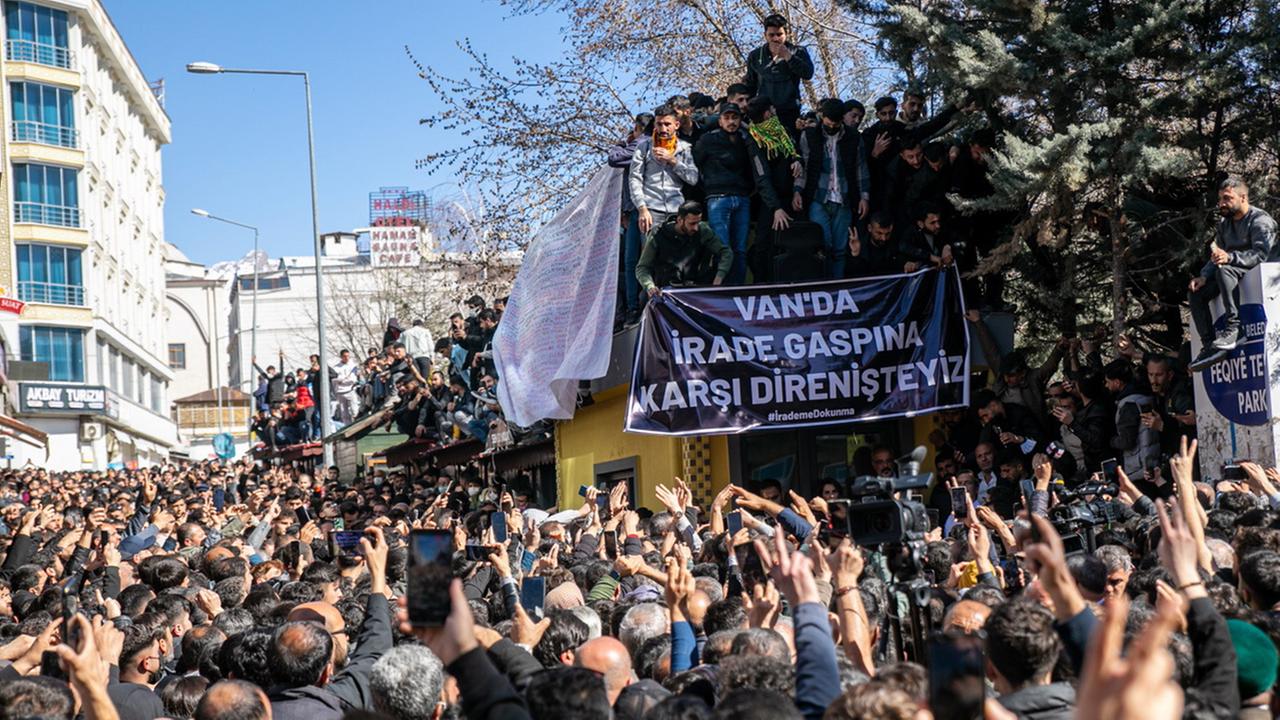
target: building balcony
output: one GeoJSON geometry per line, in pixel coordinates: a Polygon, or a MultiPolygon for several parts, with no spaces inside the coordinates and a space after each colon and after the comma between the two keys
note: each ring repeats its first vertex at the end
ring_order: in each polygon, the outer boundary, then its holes
{"type": "Polygon", "coordinates": [[[18,299],[28,302],[58,305],[84,306],[84,287],[77,285],[31,281],[18,281],[18,299]]]}
{"type": "Polygon", "coordinates": [[[78,228],[82,226],[79,207],[72,207],[32,202],[19,201],[14,203],[15,207],[14,217],[16,223],[29,223],[61,227],[78,228]]]}
{"type": "Polygon", "coordinates": [[[6,39],[6,59],[12,62],[26,62],[64,69],[71,69],[74,58],[73,52],[69,49],[35,41],[19,39],[6,39]]]}
{"type": "Polygon", "coordinates": [[[65,148],[75,149],[79,147],[79,140],[78,131],[74,128],[24,120],[20,121],[15,120],[12,124],[12,141],[35,143],[65,148]]]}

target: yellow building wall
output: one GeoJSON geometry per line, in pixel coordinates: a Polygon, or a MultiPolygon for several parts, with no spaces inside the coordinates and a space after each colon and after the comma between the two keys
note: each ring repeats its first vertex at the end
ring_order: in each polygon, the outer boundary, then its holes
{"type": "Polygon", "coordinates": [[[556,443],[558,506],[563,509],[579,507],[581,501],[578,495],[580,486],[594,484],[596,465],[636,457],[638,505],[657,511],[661,509],[654,492],[656,484],[671,485],[673,477],[680,476],[689,484],[699,504],[707,505],[716,492],[729,482],[728,444],[724,436],[682,438],[622,432],[627,398],[627,385],[594,395],[594,404],[578,410],[572,420],[558,422],[556,426],[556,443]]]}

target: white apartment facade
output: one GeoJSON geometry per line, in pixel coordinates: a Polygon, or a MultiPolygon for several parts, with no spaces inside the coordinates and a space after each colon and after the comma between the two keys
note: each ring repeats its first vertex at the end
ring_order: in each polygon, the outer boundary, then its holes
{"type": "Polygon", "coordinates": [[[10,445],[13,465],[28,461],[55,469],[88,469],[117,465],[146,465],[165,461],[178,436],[169,412],[171,381],[165,338],[166,298],[161,147],[170,141],[170,121],[99,0],[4,1],[4,48],[2,62],[4,135],[0,191],[6,201],[0,216],[0,326],[11,364],[8,412],[49,434],[49,454],[10,445]]]}

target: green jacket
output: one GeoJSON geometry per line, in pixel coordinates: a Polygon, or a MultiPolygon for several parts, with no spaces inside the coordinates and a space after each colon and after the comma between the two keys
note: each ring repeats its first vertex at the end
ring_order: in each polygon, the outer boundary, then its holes
{"type": "Polygon", "coordinates": [[[723,281],[729,271],[733,261],[733,252],[715,234],[706,222],[700,222],[695,235],[681,235],[676,230],[676,217],[671,217],[645,241],[636,269],[637,280],[646,291],[656,287],[710,285],[715,280],[723,281]]]}

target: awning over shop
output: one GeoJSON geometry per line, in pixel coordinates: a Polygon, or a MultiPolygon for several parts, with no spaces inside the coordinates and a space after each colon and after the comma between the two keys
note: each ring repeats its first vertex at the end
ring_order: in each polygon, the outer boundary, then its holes
{"type": "Polygon", "coordinates": [[[324,444],[345,440],[358,440],[373,431],[380,425],[383,418],[381,412],[375,411],[368,415],[355,421],[339,430],[331,433],[323,439],[324,444]]]}
{"type": "Polygon", "coordinates": [[[554,438],[549,437],[544,440],[525,445],[517,445],[495,453],[491,456],[495,472],[502,473],[526,470],[538,466],[553,465],[555,461],[554,438]]]}
{"type": "Polygon", "coordinates": [[[386,458],[387,464],[392,466],[421,461],[433,461],[436,466],[444,467],[465,463],[474,458],[484,450],[484,444],[473,438],[449,445],[440,445],[434,441],[415,438],[375,454],[386,458]]]}
{"type": "Polygon", "coordinates": [[[323,456],[323,445],[319,443],[306,443],[274,448],[263,446],[254,448],[253,455],[255,459],[268,460],[294,461],[306,458],[323,456]]]}
{"type": "Polygon", "coordinates": [[[42,431],[8,416],[0,415],[0,436],[8,437],[46,451],[46,460],[48,451],[48,435],[42,431]]]}

